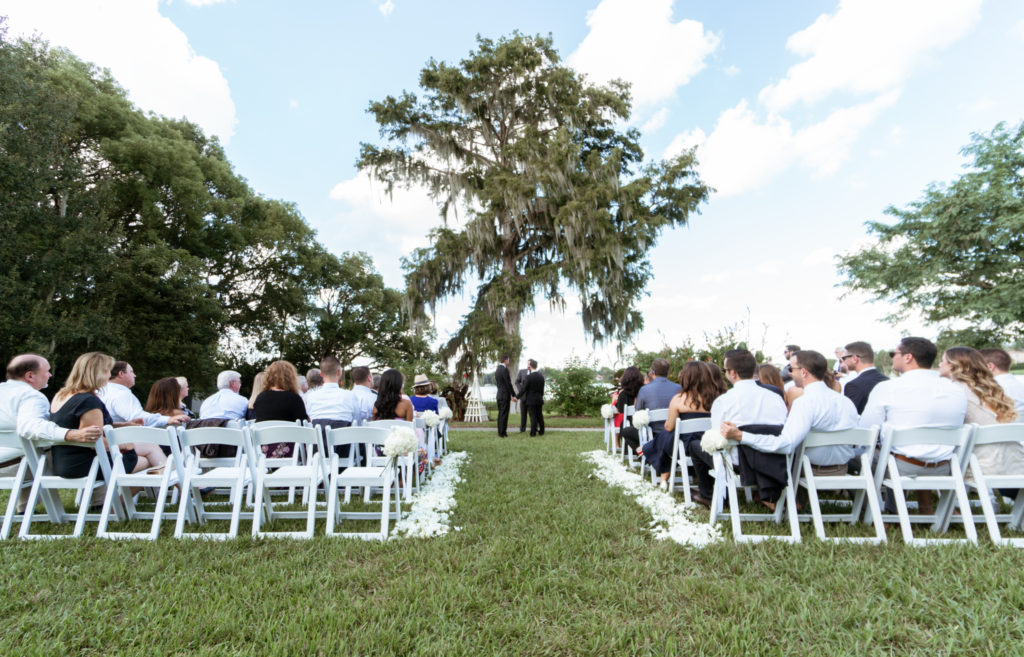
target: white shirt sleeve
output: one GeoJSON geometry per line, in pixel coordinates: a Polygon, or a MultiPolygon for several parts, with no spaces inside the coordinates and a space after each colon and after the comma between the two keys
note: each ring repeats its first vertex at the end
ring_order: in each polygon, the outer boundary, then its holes
{"type": "Polygon", "coordinates": [[[763,452],[789,454],[793,453],[795,448],[807,435],[811,429],[813,421],[813,410],[805,397],[800,397],[795,400],[779,436],[756,434],[743,432],[741,444],[745,444],[763,452]]]}
{"type": "Polygon", "coordinates": [[[37,440],[58,442],[64,440],[68,430],[57,425],[47,419],[49,415],[49,408],[45,397],[40,395],[27,398],[18,406],[17,430],[18,434],[31,440],[37,440]]]}
{"type": "Polygon", "coordinates": [[[888,390],[887,382],[884,381],[879,383],[872,389],[859,422],[860,427],[869,428],[876,425],[880,427],[884,424],[886,416],[885,403],[887,388],[888,390]]]}

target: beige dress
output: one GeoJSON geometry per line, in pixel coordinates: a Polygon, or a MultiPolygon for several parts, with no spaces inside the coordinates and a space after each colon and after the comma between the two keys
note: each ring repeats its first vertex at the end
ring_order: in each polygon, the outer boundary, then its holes
{"type": "MultiPolygon", "coordinates": [[[[982,470],[986,475],[1015,474],[1024,473],[1024,445],[1017,441],[976,446],[973,453],[977,458],[982,470]]],[[[963,388],[968,399],[968,403],[965,424],[973,423],[982,426],[998,423],[995,413],[982,405],[976,394],[969,389],[965,384],[959,383],[963,388]]],[[[964,480],[969,482],[973,481],[973,476],[969,468],[964,480]]]]}

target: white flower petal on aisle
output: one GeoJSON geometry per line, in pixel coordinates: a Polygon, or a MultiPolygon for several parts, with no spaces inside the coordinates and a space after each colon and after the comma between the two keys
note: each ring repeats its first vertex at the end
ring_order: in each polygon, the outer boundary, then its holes
{"type": "Polygon", "coordinates": [[[695,547],[703,547],[723,539],[719,529],[705,522],[698,522],[692,518],[690,512],[696,506],[677,502],[669,493],[659,490],[640,475],[626,469],[617,456],[607,454],[603,449],[583,453],[583,457],[595,464],[595,473],[598,478],[613,486],[623,488],[625,494],[633,497],[640,506],[650,512],[652,516],[651,531],[655,538],[661,540],[670,539],[680,544],[695,547]]]}
{"type": "Polygon", "coordinates": [[[462,466],[469,459],[468,452],[451,452],[445,456],[441,465],[434,469],[431,478],[412,499],[412,507],[408,514],[397,522],[392,537],[425,538],[446,535],[451,528],[459,531],[458,527],[449,527],[450,511],[456,506],[455,497],[455,488],[463,480],[459,473],[462,466]]]}

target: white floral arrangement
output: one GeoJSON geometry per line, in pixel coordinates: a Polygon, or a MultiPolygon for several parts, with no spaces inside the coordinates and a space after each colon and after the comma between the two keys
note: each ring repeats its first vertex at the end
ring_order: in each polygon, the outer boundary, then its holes
{"type": "Polygon", "coordinates": [[[729,442],[727,438],[721,434],[719,430],[715,429],[704,431],[701,441],[701,449],[705,452],[709,454],[716,452],[724,451],[729,446],[729,442]]]}
{"type": "Polygon", "coordinates": [[[616,410],[614,406],[610,404],[603,404],[600,409],[601,415],[604,419],[612,419],[616,413],[616,410]]]}
{"type": "Polygon", "coordinates": [[[431,410],[426,410],[421,414],[421,418],[424,420],[425,426],[431,428],[436,427],[440,424],[440,419],[439,414],[431,410]]]}
{"type": "Polygon", "coordinates": [[[636,410],[632,417],[631,424],[635,427],[647,426],[650,422],[650,412],[646,409],[636,410]]]}
{"type": "Polygon", "coordinates": [[[418,447],[418,440],[414,431],[407,427],[392,427],[389,436],[385,441],[382,450],[384,456],[388,457],[389,462],[393,463],[398,457],[415,451],[418,447]]]}
{"type": "Polygon", "coordinates": [[[440,409],[438,413],[440,419],[445,421],[449,420],[453,417],[453,413],[451,409],[447,406],[440,409]]]}

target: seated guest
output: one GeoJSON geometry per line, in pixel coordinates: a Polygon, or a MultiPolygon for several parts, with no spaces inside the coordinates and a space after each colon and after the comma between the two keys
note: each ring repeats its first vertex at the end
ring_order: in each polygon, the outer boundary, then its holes
{"type": "MultiPolygon", "coordinates": [[[[615,403],[617,414],[618,426],[620,426],[619,437],[623,440],[634,450],[639,446],[639,437],[638,430],[630,424],[632,416],[625,416],[626,407],[635,405],[637,396],[644,383],[644,378],[639,368],[635,366],[629,366],[624,370],[620,379],[619,390],[615,403]]],[[[622,444],[617,441],[617,448],[622,444]]]]}
{"type": "Polygon", "coordinates": [[[410,400],[416,413],[421,413],[427,410],[438,412],[438,402],[436,398],[429,396],[432,389],[432,383],[425,374],[417,374],[414,379],[413,388],[413,395],[410,400]]]}
{"type": "Polygon", "coordinates": [[[322,376],[322,383],[316,388],[310,390],[306,397],[306,409],[309,416],[316,424],[322,422],[334,428],[351,426],[353,417],[351,406],[346,400],[355,393],[340,387],[340,382],[343,376],[342,368],[339,360],[333,356],[327,356],[320,362],[320,369],[316,371],[322,376]]]}
{"type": "MultiPolygon", "coordinates": [[[[256,398],[253,407],[256,422],[269,421],[286,421],[290,422],[309,419],[303,399],[299,394],[299,383],[296,369],[289,361],[279,360],[270,364],[266,371],[265,388],[256,398]]],[[[263,452],[268,458],[286,458],[292,455],[295,443],[272,443],[260,446],[263,452]]]]}
{"type": "MultiPolygon", "coordinates": [[[[890,352],[893,360],[893,371],[899,373],[899,377],[878,383],[872,390],[860,420],[861,427],[880,426],[884,432],[888,428],[930,427],[949,428],[963,426],[967,408],[967,397],[964,391],[931,369],[937,355],[937,348],[930,340],[918,337],[907,337],[902,339],[896,349],[890,352]]],[[[948,475],[950,471],[950,459],[955,447],[946,445],[920,444],[891,449],[899,472],[904,476],[926,475],[948,475]]],[[[919,491],[917,495],[919,512],[926,515],[931,515],[934,511],[930,491],[919,491]]],[[[890,490],[884,489],[886,513],[895,513],[897,508],[890,490]]]]}
{"type": "MultiPolygon", "coordinates": [[[[939,369],[941,375],[953,381],[956,386],[962,389],[967,398],[967,409],[964,424],[986,425],[1017,422],[1020,418],[1012,400],[995,379],[981,353],[969,347],[952,347],[945,351],[939,369]]],[[[1024,447],[1019,440],[976,446],[973,451],[984,474],[999,475],[1024,473],[1024,447]]],[[[972,472],[966,478],[973,481],[972,472]]]]}
{"type": "Polygon", "coordinates": [[[790,372],[790,360],[792,355],[802,349],[797,345],[786,345],[784,352],[785,364],[780,373],[781,376],[786,386],[788,387],[792,386],[792,378],[790,372]]]}
{"type": "MultiPolygon", "coordinates": [[[[757,364],[752,353],[744,349],[736,349],[726,352],[724,365],[725,375],[733,387],[714,401],[711,408],[712,428],[724,432],[734,427],[750,433],[779,435],[787,416],[785,402],[774,392],[756,385],[753,379],[757,364]]],[[[733,453],[733,465],[739,467],[743,485],[757,486],[762,503],[773,509],[787,482],[784,456],[760,453],[748,446],[740,445],[733,453]]],[[[690,442],[690,454],[698,481],[698,489],[693,497],[695,502],[710,506],[713,495],[714,479],[709,474],[713,466],[712,456],[701,449],[700,440],[690,442]]]]}
{"type": "MultiPolygon", "coordinates": [[[[726,392],[724,381],[712,370],[718,367],[706,362],[690,361],[684,365],[679,375],[680,392],[671,399],[668,410],[668,417],[664,425],[664,432],[645,445],[640,451],[654,468],[661,480],[660,487],[666,489],[671,471],[671,459],[674,447],[676,422],[694,419],[710,417],[710,409],[715,399],[726,392]]],[[[704,431],[680,435],[680,449],[685,453],[687,443],[695,440],[700,441],[704,431]]]]}
{"type": "Polygon", "coordinates": [[[321,369],[313,368],[308,370],[306,375],[306,379],[308,386],[308,391],[313,391],[323,385],[324,381],[321,369]]]}
{"type": "MultiPolygon", "coordinates": [[[[666,359],[658,358],[653,361],[650,372],[650,382],[644,385],[637,394],[635,410],[647,409],[651,410],[668,409],[670,402],[680,391],[679,384],[668,380],[669,363],[666,359]]],[[[654,438],[656,439],[666,433],[663,423],[657,422],[650,426],[654,438]]],[[[635,451],[639,448],[639,439],[633,440],[631,436],[623,433],[623,437],[629,447],[635,451]]]]}
{"type": "Polygon", "coordinates": [[[765,363],[759,365],[755,374],[755,382],[760,386],[773,391],[780,395],[785,401],[785,385],[782,379],[780,371],[771,363],[765,363]]]}
{"type": "Polygon", "coordinates": [[[992,373],[997,383],[1002,387],[1004,391],[1014,402],[1015,407],[1019,415],[1024,419],[1024,385],[1019,378],[1010,373],[1010,368],[1012,364],[1011,357],[1005,350],[996,348],[980,349],[980,354],[985,360],[988,368],[992,373]]]}
{"type": "Polygon", "coordinates": [[[217,379],[217,385],[218,391],[203,401],[200,410],[200,419],[224,418],[236,420],[245,418],[248,404],[245,398],[238,393],[241,388],[241,375],[236,371],[226,370],[219,373],[217,379]]]}
{"type": "Polygon", "coordinates": [[[888,380],[886,376],[876,369],[874,365],[874,352],[869,342],[857,341],[846,345],[845,363],[847,368],[855,375],[843,386],[843,393],[852,400],[859,415],[863,412],[872,389],[880,382],[888,380]]]}
{"type": "MultiPolygon", "coordinates": [[[[57,392],[51,405],[51,420],[57,425],[66,429],[82,429],[112,425],[114,421],[95,391],[107,385],[115,361],[111,356],[97,352],[90,352],[77,357],[63,388],[57,392]]],[[[55,475],[68,478],[86,477],[97,454],[94,446],[56,445],[50,450],[52,467],[55,475]]],[[[126,444],[120,446],[126,472],[137,472],[163,463],[166,459],[157,447],[160,461],[152,464],[146,457],[139,455],[131,445],[126,444]]],[[[101,501],[94,496],[93,503],[101,501]]]]}
{"type": "Polygon", "coordinates": [[[365,366],[357,366],[350,371],[353,381],[352,394],[345,400],[345,417],[351,416],[351,420],[354,425],[359,425],[371,420],[378,394],[373,388],[373,376],[370,369],[365,366]]]}
{"type": "Polygon", "coordinates": [[[146,426],[154,426],[161,427],[170,424],[179,424],[182,419],[175,419],[170,416],[146,412],[139,401],[129,389],[135,385],[136,375],[131,365],[124,361],[116,361],[113,365],[108,383],[97,391],[98,396],[105,406],[115,422],[129,422],[141,418],[146,426]]]}
{"type": "Polygon", "coordinates": [[[146,412],[165,415],[172,417],[187,415],[180,407],[181,394],[180,385],[175,377],[167,377],[158,380],[151,386],[145,407],[146,412]]]}
{"type": "MultiPolygon", "coordinates": [[[[743,432],[733,423],[725,421],[722,435],[761,452],[777,454],[792,454],[811,431],[831,432],[855,428],[859,419],[852,401],[829,387],[823,382],[829,372],[826,358],[816,351],[800,350],[791,357],[790,372],[795,382],[804,390],[804,394],[795,400],[781,432],[777,435],[743,432]]],[[[805,452],[812,465],[813,474],[822,476],[843,475],[847,473],[847,464],[854,455],[852,446],[811,447],[805,452]]]]}
{"type": "Polygon", "coordinates": [[[183,376],[174,377],[179,385],[179,393],[180,397],[179,404],[179,409],[190,419],[194,419],[197,417],[194,413],[185,403],[185,398],[189,396],[189,388],[187,378],[183,376]]]}
{"type": "Polygon", "coordinates": [[[254,378],[252,390],[247,402],[247,408],[245,416],[246,420],[255,420],[254,403],[257,398],[265,389],[266,371],[263,371],[256,374],[254,378]]]}
{"type": "Polygon", "coordinates": [[[373,407],[372,420],[388,420],[395,419],[412,421],[414,417],[414,409],[410,400],[403,398],[402,392],[403,384],[403,376],[397,369],[388,369],[382,374],[375,403],[373,407]]]}

